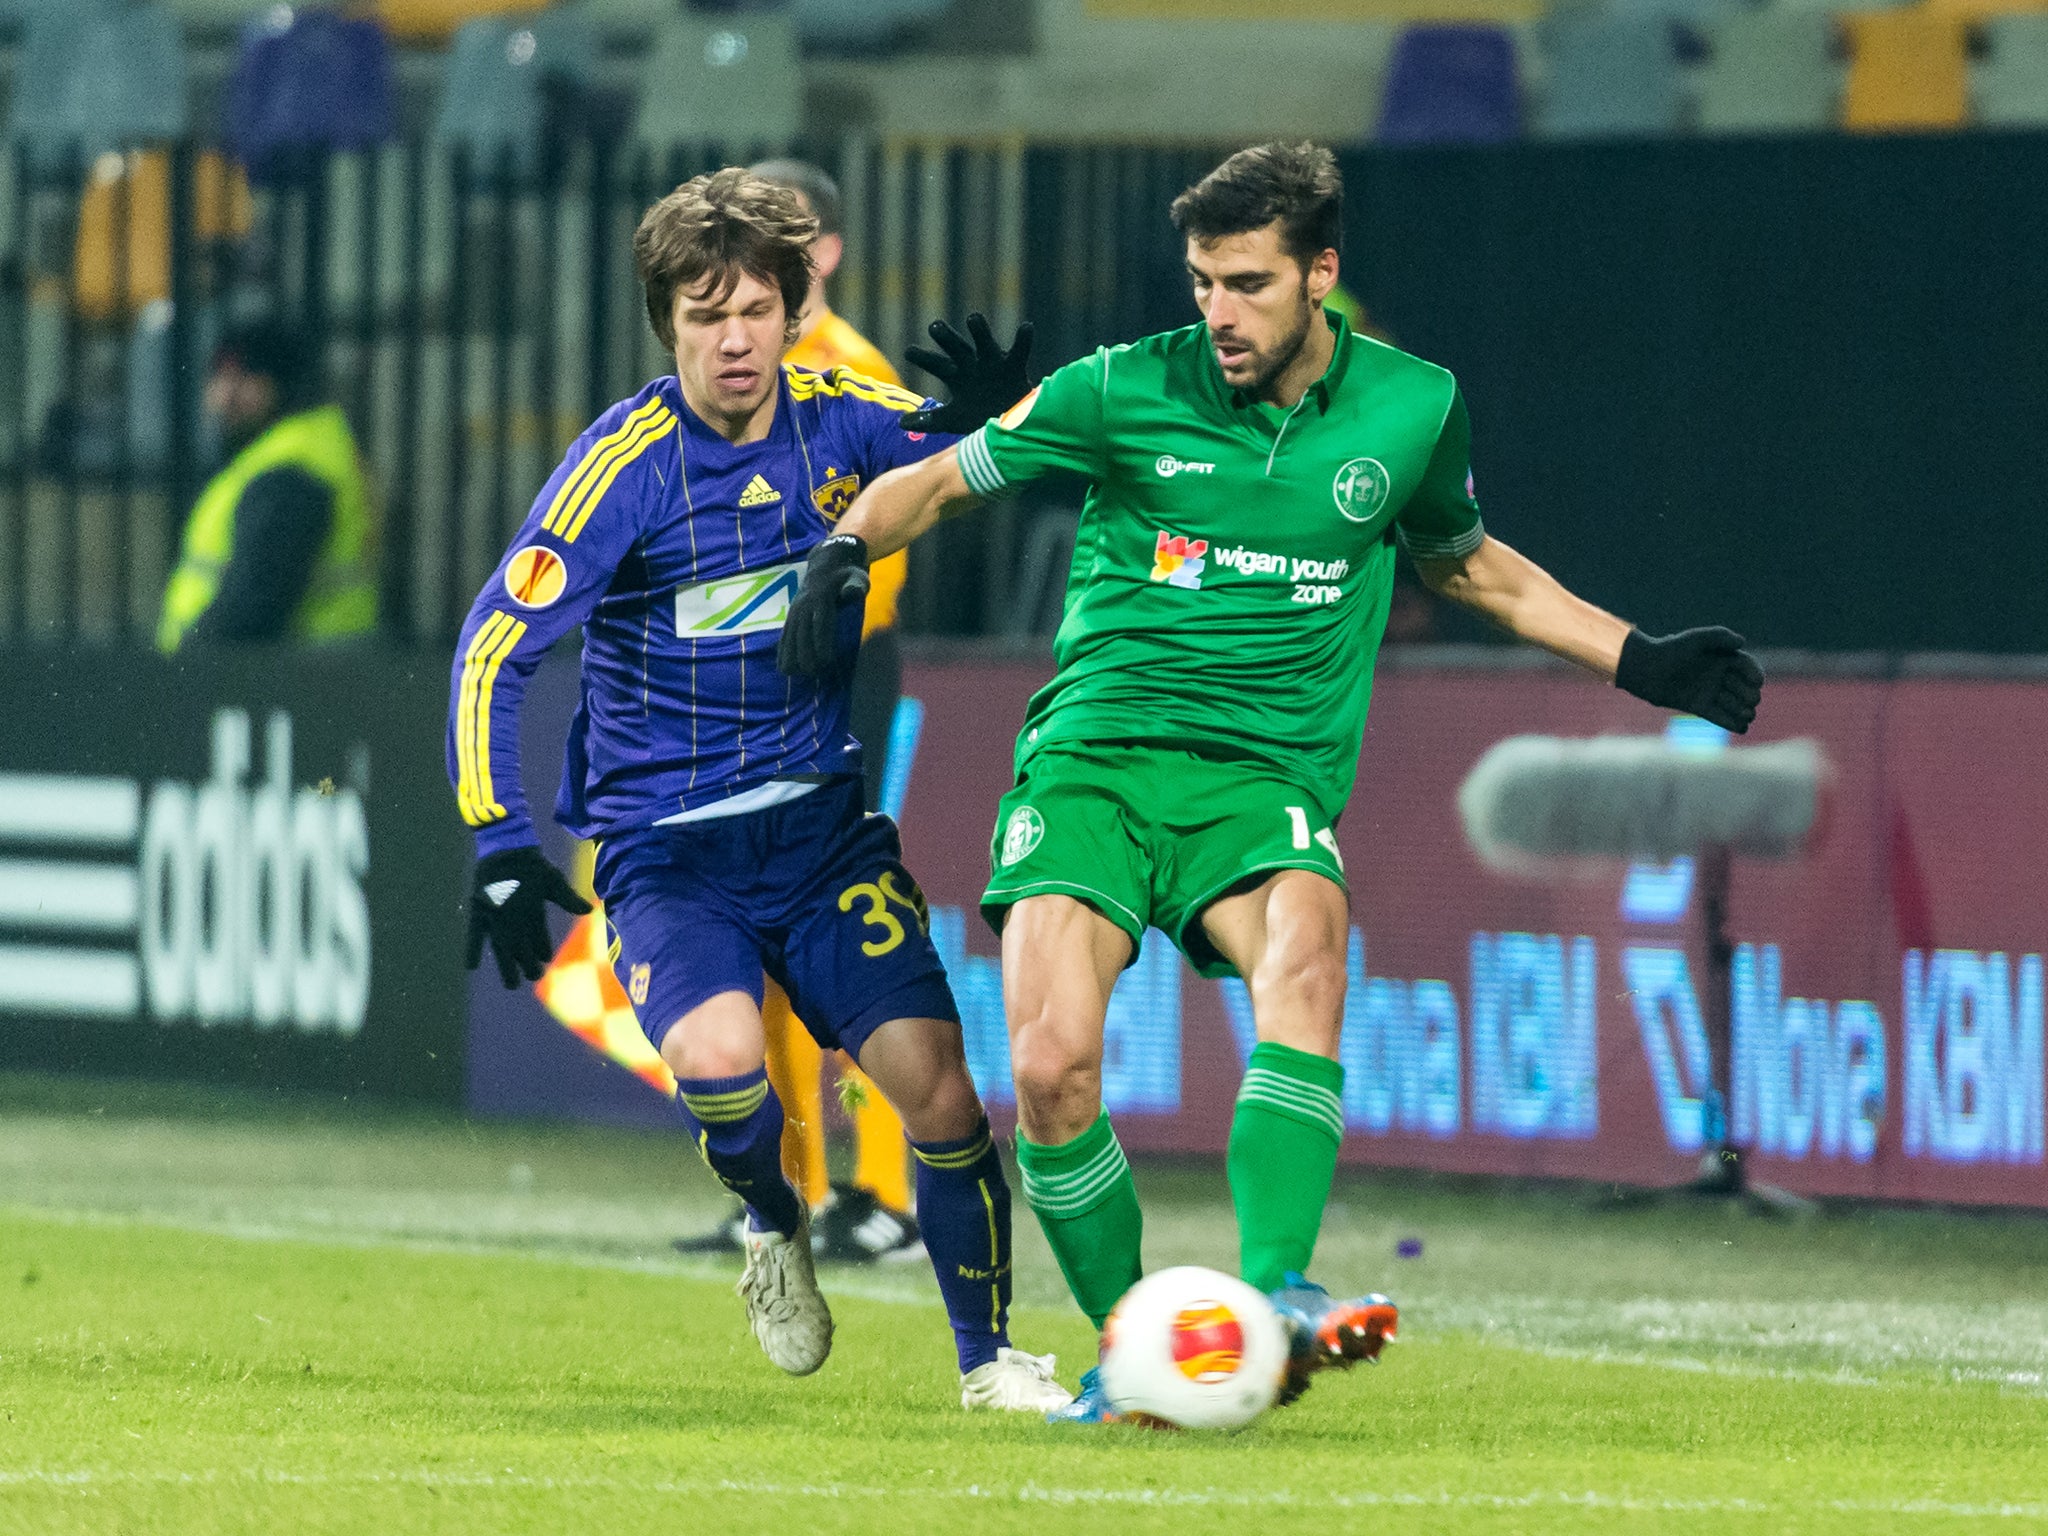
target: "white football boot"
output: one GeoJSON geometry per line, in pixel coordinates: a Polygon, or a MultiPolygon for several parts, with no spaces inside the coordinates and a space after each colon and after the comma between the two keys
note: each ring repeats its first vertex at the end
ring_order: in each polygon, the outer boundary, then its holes
{"type": "Polygon", "coordinates": [[[752,1330],[770,1361],[786,1372],[800,1377],[818,1371],[830,1354],[834,1323],[827,1303],[817,1286],[813,1263],[808,1212],[794,1237],[748,1229],[744,1234],[746,1266],[736,1290],[745,1303],[752,1330]]]}
{"type": "Polygon", "coordinates": [[[1065,1407],[1073,1398],[1055,1379],[1055,1356],[1036,1356],[1008,1347],[1001,1347],[995,1360],[961,1376],[962,1407],[969,1410],[982,1409],[1046,1413],[1065,1407]]]}

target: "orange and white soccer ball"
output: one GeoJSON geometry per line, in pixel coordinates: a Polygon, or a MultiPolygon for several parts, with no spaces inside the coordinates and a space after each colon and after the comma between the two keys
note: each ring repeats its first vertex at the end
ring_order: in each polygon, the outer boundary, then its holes
{"type": "Polygon", "coordinates": [[[1288,1359],[1287,1330],[1268,1298],[1243,1281],[1207,1268],[1184,1266],[1160,1271],[1142,1279],[1119,1300],[1106,1324],[1101,1369],[1105,1395],[1120,1414],[1149,1417],[1180,1428],[1233,1430],[1245,1426],[1274,1403],[1288,1359]]]}

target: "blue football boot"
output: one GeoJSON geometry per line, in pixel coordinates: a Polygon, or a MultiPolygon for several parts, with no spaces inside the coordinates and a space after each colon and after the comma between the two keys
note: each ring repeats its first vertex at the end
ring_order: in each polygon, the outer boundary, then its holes
{"type": "Polygon", "coordinates": [[[1046,1422],[1058,1424],[1099,1424],[1123,1422],[1122,1417],[1111,1405],[1102,1384],[1100,1366],[1086,1370],[1081,1377],[1079,1393],[1067,1404],[1046,1412],[1046,1422]]]}
{"type": "Polygon", "coordinates": [[[1269,1296],[1290,1333],[1290,1356],[1278,1403],[1291,1403],[1307,1390],[1311,1374],[1327,1367],[1347,1368],[1361,1360],[1376,1363],[1385,1344],[1397,1338],[1398,1310],[1389,1297],[1376,1293],[1341,1302],[1297,1272],[1287,1272],[1282,1287],[1269,1296]]]}

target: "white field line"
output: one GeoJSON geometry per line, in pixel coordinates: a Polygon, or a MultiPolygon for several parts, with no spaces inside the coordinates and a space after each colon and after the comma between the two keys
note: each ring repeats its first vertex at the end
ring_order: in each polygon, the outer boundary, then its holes
{"type": "Polygon", "coordinates": [[[227,1472],[136,1472],[106,1469],[0,1469],[0,1493],[13,1487],[88,1491],[108,1487],[262,1486],[355,1489],[375,1487],[620,1493],[663,1497],[729,1495],[759,1498],[892,1502],[908,1500],[981,1502],[989,1504],[1319,1510],[1410,1508],[1579,1509],[1642,1513],[1849,1514],[1987,1520],[2048,1520],[2048,1502],[1964,1502],[1928,1499],[1799,1501],[1729,1498],[1658,1498],[1569,1489],[1514,1492],[1376,1491],[1317,1493],[1207,1488],[1122,1489],[1049,1486],[1028,1482],[1011,1488],[978,1485],[888,1487],[842,1483],[782,1483],[753,1480],[639,1480],[594,1476],[541,1476],[413,1470],[309,1475],[266,1467],[227,1472]]]}
{"type": "MultiPolygon", "coordinates": [[[[1889,1374],[1771,1365],[1744,1359],[1707,1360],[1691,1355],[1543,1342],[1526,1335],[1545,1324],[1546,1302],[1504,1297],[1494,1306],[1475,1309],[1467,1303],[1446,1309],[1455,1319],[1443,1330],[1492,1347],[1558,1361],[1859,1389],[1893,1390],[1952,1384],[1994,1384],[2032,1396],[2048,1392],[2048,1385],[2037,1372],[1921,1363],[1922,1371],[1902,1370],[1889,1374]],[[1489,1313],[1531,1313],[1513,1330],[1486,1322],[1489,1313]]],[[[712,1281],[734,1280],[738,1266],[676,1256],[632,1256],[550,1246],[421,1237],[231,1220],[182,1219],[165,1215],[0,1204],[0,1212],[71,1225],[157,1228],[255,1242],[303,1243],[359,1250],[384,1248],[426,1255],[520,1259],[575,1268],[712,1281]]],[[[938,1300],[936,1286],[921,1265],[891,1279],[869,1272],[832,1272],[823,1283],[829,1295],[882,1304],[931,1306],[938,1300]]],[[[1012,1305],[1012,1318],[1065,1312],[1065,1307],[1026,1303],[1012,1305]]],[[[1428,1345],[1428,1334],[1417,1338],[1411,1321],[1403,1343],[1428,1345]]]]}

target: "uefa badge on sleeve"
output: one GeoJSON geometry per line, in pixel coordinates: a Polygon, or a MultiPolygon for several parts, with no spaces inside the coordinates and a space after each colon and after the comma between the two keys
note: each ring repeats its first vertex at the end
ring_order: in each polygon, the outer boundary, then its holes
{"type": "Polygon", "coordinates": [[[567,585],[566,565],[561,555],[546,546],[531,543],[512,554],[505,568],[504,583],[508,595],[521,606],[532,609],[547,607],[559,599],[567,585]]]}

